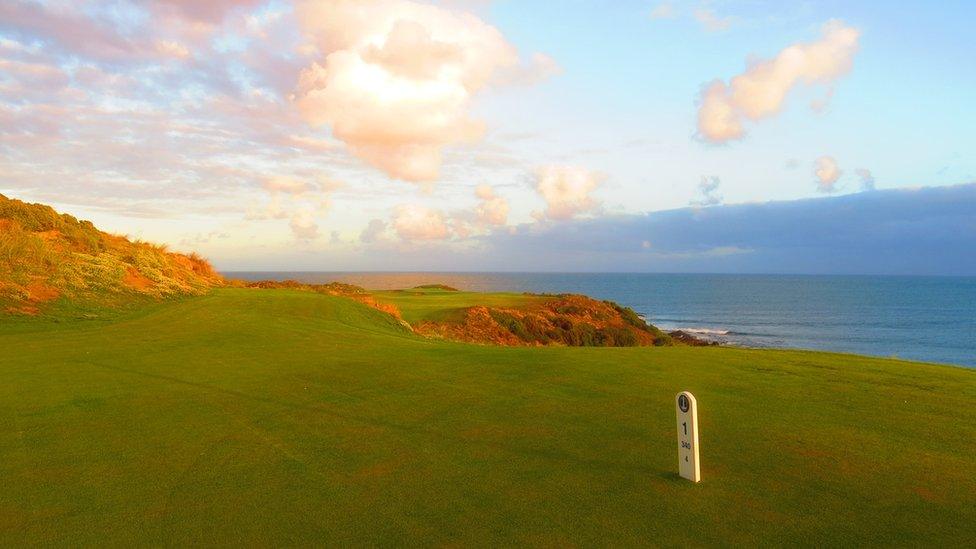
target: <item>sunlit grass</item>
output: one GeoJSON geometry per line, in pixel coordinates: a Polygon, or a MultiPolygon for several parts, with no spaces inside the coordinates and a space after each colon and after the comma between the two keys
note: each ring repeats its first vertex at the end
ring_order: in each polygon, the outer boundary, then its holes
{"type": "Polygon", "coordinates": [[[0,325],[0,545],[506,545],[893,545],[966,546],[973,540],[976,517],[976,374],[965,369],[825,353],[709,348],[504,348],[425,340],[410,333],[392,317],[346,298],[289,290],[221,289],[209,295],[119,313],[108,321],[0,325]],[[673,396],[680,390],[694,391],[700,404],[703,483],[695,486],[677,477],[673,396]]]}

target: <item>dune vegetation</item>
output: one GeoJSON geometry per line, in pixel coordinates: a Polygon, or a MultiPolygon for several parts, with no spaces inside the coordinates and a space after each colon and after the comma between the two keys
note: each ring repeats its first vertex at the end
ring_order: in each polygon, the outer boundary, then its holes
{"type": "Polygon", "coordinates": [[[80,221],[68,214],[59,214],[49,206],[27,203],[0,195],[0,315],[35,315],[46,310],[60,311],[62,315],[97,316],[100,312],[164,297],[199,294],[223,282],[222,278],[203,257],[168,252],[165,247],[102,232],[87,221],[80,221]]]}
{"type": "Polygon", "coordinates": [[[608,301],[601,301],[580,295],[553,295],[463,292],[441,285],[433,284],[406,290],[370,292],[378,302],[393,306],[418,334],[457,341],[503,345],[548,345],[620,347],[675,344],[671,337],[643,320],[633,310],[608,301]]]}
{"type": "MultiPolygon", "coordinates": [[[[976,415],[976,374],[960,368],[814,352],[682,347],[596,348],[474,345],[418,336],[392,315],[345,296],[290,289],[218,288],[203,296],[152,303],[105,321],[66,320],[55,328],[34,317],[14,328],[0,320],[0,479],[0,545],[531,545],[779,545],[972,546],[976,539],[976,415]],[[702,482],[696,486],[678,477],[673,397],[680,389],[695,392],[701,411],[702,482]]],[[[400,300],[404,318],[452,313],[409,308],[400,300]]]]}
{"type": "Polygon", "coordinates": [[[465,292],[440,284],[429,284],[403,290],[373,291],[345,283],[309,284],[293,280],[248,282],[232,280],[227,285],[238,287],[299,290],[349,298],[389,314],[414,333],[430,338],[485,344],[513,346],[532,346],[549,345],[623,347],[629,346],[702,344],[700,340],[690,337],[675,339],[645,321],[632,310],[609,301],[599,301],[586,296],[566,294],[488,293],[465,292]]]}

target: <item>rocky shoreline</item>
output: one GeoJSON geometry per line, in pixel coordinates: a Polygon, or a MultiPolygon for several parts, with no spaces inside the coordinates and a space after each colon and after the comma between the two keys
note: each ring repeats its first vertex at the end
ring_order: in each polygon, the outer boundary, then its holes
{"type": "Polygon", "coordinates": [[[682,330],[676,330],[674,331],[667,332],[669,336],[676,341],[688,346],[718,346],[722,344],[719,342],[702,338],[691,334],[682,330]]]}

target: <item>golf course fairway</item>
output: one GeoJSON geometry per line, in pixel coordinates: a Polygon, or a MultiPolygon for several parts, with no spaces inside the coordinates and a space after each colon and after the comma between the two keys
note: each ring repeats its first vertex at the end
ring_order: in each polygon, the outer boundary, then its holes
{"type": "Polygon", "coordinates": [[[976,546],[976,372],[960,368],[826,353],[705,347],[580,348],[486,346],[421,338],[386,314],[346,298],[301,291],[222,288],[200,297],[166,301],[105,320],[0,320],[0,546],[41,545],[263,545],[584,546],[685,545],[976,546]],[[692,391],[700,404],[702,482],[696,485],[678,477],[674,397],[680,390],[692,391]]]}

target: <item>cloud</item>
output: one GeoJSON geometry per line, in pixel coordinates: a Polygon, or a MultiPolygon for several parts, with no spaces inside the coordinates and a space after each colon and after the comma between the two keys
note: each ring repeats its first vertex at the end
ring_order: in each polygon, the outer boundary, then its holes
{"type": "Polygon", "coordinates": [[[190,55],[190,51],[183,45],[178,42],[170,40],[158,40],[156,43],[156,51],[163,55],[179,59],[187,59],[190,55]]]}
{"type": "Polygon", "coordinates": [[[301,210],[294,213],[291,218],[289,225],[296,238],[300,240],[312,240],[318,238],[319,234],[319,226],[315,221],[314,212],[307,210],[301,210]]]}
{"type": "Polygon", "coordinates": [[[469,238],[475,233],[475,229],[468,220],[468,216],[460,215],[452,215],[448,221],[448,228],[449,234],[453,234],[456,238],[461,240],[469,238]]]}
{"type": "MultiPolygon", "coordinates": [[[[632,215],[608,216],[549,225],[533,225],[533,230],[519,230],[516,234],[494,233],[486,238],[487,252],[465,265],[469,270],[488,271],[496,270],[591,271],[594,264],[608,272],[691,272],[885,274],[917,274],[976,275],[976,254],[960,254],[960,250],[976,249],[976,224],[972,223],[976,204],[976,183],[964,185],[903,190],[884,190],[799,200],[714,206],[706,209],[689,208],[632,215]]],[[[451,261],[464,262],[455,255],[445,255],[438,268],[447,268],[451,261]]]]}
{"type": "Polygon", "coordinates": [[[735,77],[727,84],[720,80],[714,81],[704,87],[699,98],[698,131],[701,137],[711,142],[719,143],[742,138],[744,134],[743,120],[758,121],[776,114],[780,111],[789,92],[798,85],[830,84],[850,70],[858,48],[859,30],[832,19],[823,28],[823,36],[817,42],[796,44],[783,49],[773,60],[762,60],[752,63],[744,73],[735,77]]]}
{"type": "Polygon", "coordinates": [[[390,222],[386,223],[379,219],[372,219],[359,237],[364,244],[382,240],[387,228],[391,227],[400,239],[406,241],[461,241],[477,236],[488,234],[487,229],[493,227],[504,226],[507,222],[510,207],[508,200],[496,194],[495,190],[487,183],[478,186],[475,192],[478,202],[474,209],[461,209],[448,212],[415,204],[402,204],[394,208],[390,222]]]}
{"type": "Polygon", "coordinates": [[[4,58],[0,49],[0,98],[5,96],[15,100],[30,95],[49,94],[55,99],[71,82],[71,77],[65,70],[49,62],[25,61],[4,58]]]}
{"type": "Polygon", "coordinates": [[[224,19],[228,12],[239,9],[252,8],[263,1],[260,0],[154,0],[153,2],[159,10],[171,9],[181,17],[194,22],[213,24],[217,23],[224,19]]]}
{"type": "Polygon", "coordinates": [[[717,32],[727,30],[732,24],[732,17],[719,17],[712,9],[700,8],[693,11],[693,16],[701,25],[705,29],[710,32],[717,32]]]}
{"type": "Polygon", "coordinates": [[[371,219],[360,235],[360,241],[364,243],[372,243],[378,241],[386,231],[387,227],[387,223],[380,219],[371,219]]]}
{"type": "Polygon", "coordinates": [[[600,205],[590,194],[601,185],[602,176],[581,167],[573,166],[548,166],[538,170],[535,175],[535,188],[545,201],[547,206],[543,216],[555,220],[566,220],[581,214],[599,211],[600,205]]]}
{"type": "Polygon", "coordinates": [[[400,238],[404,240],[445,240],[451,235],[444,216],[440,211],[417,205],[400,205],[395,208],[392,225],[400,238]]]}
{"type": "Polygon", "coordinates": [[[16,0],[0,2],[0,30],[11,29],[15,32],[38,37],[51,44],[56,44],[76,54],[115,59],[131,57],[137,53],[140,49],[138,44],[112,30],[110,25],[100,23],[89,17],[76,7],[65,3],[51,5],[16,0]]]}
{"type": "Polygon", "coordinates": [[[563,70],[556,60],[548,55],[536,52],[531,56],[528,63],[509,67],[500,71],[496,77],[491,81],[494,86],[531,86],[561,74],[563,70]]]}
{"type": "Polygon", "coordinates": [[[298,195],[309,191],[311,187],[306,181],[297,179],[289,176],[274,176],[265,180],[262,185],[264,189],[272,193],[277,193],[279,192],[292,195],[298,195]]]}
{"type": "MultiPolygon", "coordinates": [[[[684,272],[936,275],[976,276],[976,254],[959,252],[976,248],[976,224],[972,221],[976,205],[976,183],[964,185],[875,191],[788,201],[723,205],[705,209],[692,207],[639,214],[584,218],[550,224],[525,224],[512,231],[495,231],[480,238],[476,247],[429,241],[418,254],[416,246],[378,247],[353,259],[286,249],[271,257],[265,251],[247,262],[219,263],[226,270],[231,264],[239,270],[271,269],[285,263],[307,270],[498,271],[592,272],[596,265],[603,272],[684,272]]],[[[560,291],[581,291],[568,282],[560,291]]]]}
{"type": "Polygon", "coordinates": [[[227,232],[219,231],[211,231],[207,233],[196,233],[188,235],[180,239],[179,244],[182,246],[191,246],[210,243],[216,239],[227,239],[231,237],[227,232]]]}
{"type": "Polygon", "coordinates": [[[854,173],[859,177],[862,191],[875,191],[875,178],[870,170],[863,168],[857,168],[854,173]]]}
{"type": "Polygon", "coordinates": [[[494,0],[434,0],[434,3],[451,9],[469,12],[475,12],[482,13],[487,11],[490,7],[494,0]]]}
{"type": "Polygon", "coordinates": [[[479,202],[476,211],[478,222],[485,225],[506,225],[510,207],[508,200],[503,197],[498,196],[490,185],[482,184],[477,187],[476,192],[479,202]]]}
{"type": "Polygon", "coordinates": [[[96,2],[36,2],[20,0],[0,1],[0,31],[10,29],[15,33],[42,40],[48,49],[72,56],[78,56],[116,63],[120,61],[147,61],[159,58],[187,58],[190,52],[184,41],[204,46],[220,24],[232,11],[242,11],[256,7],[263,0],[148,0],[140,2],[111,2],[100,5],[96,2]]]}
{"type": "MultiPolygon", "coordinates": [[[[414,182],[429,182],[438,178],[444,147],[477,140],[484,134],[484,124],[468,116],[471,100],[501,72],[517,67],[519,60],[517,51],[498,30],[474,15],[409,0],[305,1],[297,4],[298,22],[324,58],[301,71],[294,100],[305,120],[314,127],[328,126],[335,137],[347,144],[352,153],[392,177],[414,182]]],[[[548,71],[548,58],[536,58],[536,63],[548,71]]]]}
{"type": "Polygon", "coordinates": [[[834,89],[832,85],[826,91],[822,97],[812,99],[810,103],[810,107],[812,111],[818,114],[822,114],[826,112],[834,93],[834,89]]]}
{"type": "Polygon", "coordinates": [[[842,173],[835,159],[830,156],[822,156],[814,161],[813,169],[817,182],[817,191],[824,193],[832,193],[836,190],[835,185],[842,173]]]}
{"type": "Polygon", "coordinates": [[[650,13],[650,19],[670,19],[676,17],[677,14],[672,3],[668,1],[663,1],[655,6],[650,13]]]}
{"type": "Polygon", "coordinates": [[[245,219],[254,221],[280,219],[289,219],[289,226],[296,239],[309,241],[319,237],[317,219],[331,209],[332,205],[331,197],[333,192],[342,187],[342,183],[327,177],[321,176],[316,179],[303,179],[290,175],[276,175],[264,179],[261,185],[262,189],[270,196],[270,200],[263,209],[251,210],[245,215],[245,219]]]}
{"type": "Polygon", "coordinates": [[[719,176],[702,176],[698,186],[698,188],[701,198],[691,201],[690,204],[694,206],[713,206],[721,203],[722,197],[716,192],[719,187],[721,182],[719,176]]]}
{"type": "Polygon", "coordinates": [[[713,9],[702,6],[690,11],[690,14],[684,10],[679,11],[672,2],[666,0],[656,5],[651,11],[650,16],[651,20],[671,19],[675,19],[682,15],[690,15],[705,30],[709,32],[718,32],[726,30],[733,24],[733,18],[728,16],[724,17],[719,16],[713,9]]]}
{"type": "Polygon", "coordinates": [[[279,175],[266,178],[262,184],[262,188],[272,195],[280,193],[297,197],[306,197],[310,194],[316,194],[326,199],[334,192],[344,187],[344,183],[326,176],[319,176],[313,179],[300,179],[290,175],[279,175]]]}

